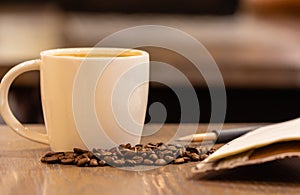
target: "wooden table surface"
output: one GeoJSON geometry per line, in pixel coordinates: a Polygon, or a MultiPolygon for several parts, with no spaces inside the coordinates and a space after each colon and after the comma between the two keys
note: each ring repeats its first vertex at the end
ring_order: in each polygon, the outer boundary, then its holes
{"type": "MultiPolygon", "coordinates": [[[[29,141],[17,135],[6,126],[2,125],[0,129],[1,134],[0,139],[0,190],[1,194],[93,194],[173,194],[281,194],[285,193],[292,194],[300,194],[300,180],[287,181],[279,176],[274,180],[268,178],[264,180],[262,176],[258,181],[243,171],[243,177],[237,177],[229,174],[221,179],[217,177],[208,179],[200,179],[191,173],[191,169],[196,163],[191,163],[179,165],[169,165],[148,171],[127,171],[111,167],[79,167],[68,165],[55,165],[44,164],[40,162],[41,156],[50,150],[48,146],[29,141]]],[[[167,124],[162,127],[162,129],[153,135],[142,139],[142,143],[161,141],[167,141],[169,135],[175,132],[177,128],[177,124],[167,124]]],[[[32,125],[31,127],[38,131],[44,131],[44,125],[32,125]]],[[[225,124],[223,128],[248,125],[246,124],[225,124]]],[[[199,126],[200,131],[207,128],[204,123],[199,126]]],[[[155,127],[155,125],[146,125],[145,130],[155,127]]],[[[274,172],[281,172],[285,170],[274,170],[274,172]]],[[[189,123],[184,126],[188,127],[189,123]]]]}

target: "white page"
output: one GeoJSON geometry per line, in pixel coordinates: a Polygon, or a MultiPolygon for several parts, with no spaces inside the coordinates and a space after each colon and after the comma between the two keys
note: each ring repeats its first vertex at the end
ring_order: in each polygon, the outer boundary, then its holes
{"type": "Polygon", "coordinates": [[[266,126],[259,128],[240,137],[231,141],[220,148],[206,159],[202,162],[209,162],[217,160],[226,157],[246,151],[252,149],[268,145],[277,142],[293,140],[300,140],[300,118],[296,119],[271,125],[266,126]]]}

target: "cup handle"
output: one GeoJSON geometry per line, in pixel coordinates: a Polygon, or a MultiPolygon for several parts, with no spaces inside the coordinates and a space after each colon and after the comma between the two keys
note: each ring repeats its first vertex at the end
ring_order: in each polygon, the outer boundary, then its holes
{"type": "Polygon", "coordinates": [[[16,133],[30,140],[45,144],[49,144],[49,142],[48,135],[32,131],[22,125],[15,117],[11,111],[11,110],[8,103],[8,93],[11,85],[15,78],[21,74],[28,71],[39,70],[40,70],[40,65],[41,61],[39,60],[31,60],[22,63],[14,67],[6,73],[1,82],[0,89],[0,109],[1,115],[8,126],[13,129],[16,133]]]}

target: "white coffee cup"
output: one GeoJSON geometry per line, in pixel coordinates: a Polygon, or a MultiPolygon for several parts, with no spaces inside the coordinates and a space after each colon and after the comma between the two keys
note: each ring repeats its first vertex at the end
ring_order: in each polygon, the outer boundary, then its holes
{"type": "Polygon", "coordinates": [[[147,52],[133,49],[113,48],[68,48],[64,49],[59,49],[49,50],[41,52],[41,59],[26,61],[12,68],[3,78],[1,82],[0,99],[0,103],[1,115],[8,126],[21,136],[40,143],[49,144],[53,151],[69,151],[76,147],[89,149],[96,147],[109,148],[122,143],[130,143],[135,144],[140,142],[145,117],[148,93],[149,67],[149,56],[147,52]],[[8,103],[8,94],[10,86],[16,77],[25,72],[34,70],[40,70],[40,79],[42,106],[47,134],[42,134],[31,130],[21,124],[12,113],[8,103]]]}

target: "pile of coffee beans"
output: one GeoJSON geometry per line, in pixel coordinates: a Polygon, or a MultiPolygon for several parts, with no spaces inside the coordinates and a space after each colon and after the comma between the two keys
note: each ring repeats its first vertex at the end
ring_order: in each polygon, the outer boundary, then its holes
{"type": "Polygon", "coordinates": [[[74,148],[72,152],[50,152],[46,154],[41,158],[41,162],[52,164],[56,163],[73,165],[94,167],[99,166],[104,166],[108,165],[118,167],[130,167],[139,165],[156,166],[160,166],[168,164],[179,164],[186,163],[192,161],[202,161],[215,151],[215,148],[208,149],[204,147],[175,144],[154,143],[149,143],[144,145],[140,144],[133,146],[130,144],[121,144],[120,146],[109,149],[94,149],[91,151],[84,150],[79,148],[74,148]]]}

